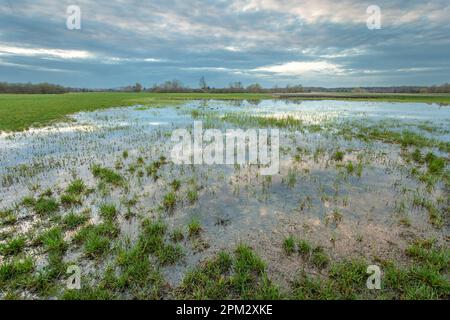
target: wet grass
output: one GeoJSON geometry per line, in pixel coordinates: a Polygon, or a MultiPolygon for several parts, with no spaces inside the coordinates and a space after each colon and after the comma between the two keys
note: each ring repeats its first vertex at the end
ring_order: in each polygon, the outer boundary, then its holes
{"type": "Polygon", "coordinates": [[[76,214],[72,212],[71,212],[62,218],[62,225],[65,229],[72,230],[73,230],[80,226],[85,224],[89,219],[89,217],[85,214],[76,214]]]}
{"type": "Polygon", "coordinates": [[[255,116],[247,114],[241,113],[229,113],[220,118],[223,121],[229,122],[242,127],[261,128],[273,127],[278,128],[300,128],[303,124],[302,120],[297,119],[292,116],[287,116],[279,118],[270,116],[255,116]]]}
{"type": "Polygon", "coordinates": [[[187,191],[187,198],[190,204],[191,204],[195,203],[198,199],[198,193],[196,189],[192,188],[187,191]]]}
{"type": "Polygon", "coordinates": [[[62,194],[60,200],[61,205],[65,207],[66,208],[74,206],[77,206],[82,204],[82,201],[80,197],[76,195],[72,194],[62,194]]]}
{"type": "Polygon", "coordinates": [[[336,151],[332,154],[331,159],[335,161],[343,161],[345,153],[342,151],[338,150],[336,151]]]}
{"type": "Polygon", "coordinates": [[[115,186],[119,186],[123,185],[124,181],[124,180],[123,176],[113,170],[109,168],[105,168],[98,165],[94,165],[91,169],[92,173],[94,177],[99,179],[104,182],[115,186]]]}
{"type": "Polygon", "coordinates": [[[295,251],[295,240],[293,236],[292,235],[284,239],[283,244],[283,248],[286,254],[288,255],[292,255],[295,251]]]}
{"type": "Polygon", "coordinates": [[[312,252],[311,261],[317,268],[322,269],[326,267],[327,267],[330,262],[330,260],[328,256],[324,250],[320,247],[316,247],[312,252]]]}
{"type": "Polygon", "coordinates": [[[167,229],[167,226],[160,221],[152,222],[148,220],[143,221],[143,229],[141,234],[138,240],[138,244],[143,251],[147,254],[151,254],[155,256],[158,260],[161,265],[168,265],[173,264],[180,260],[184,255],[182,248],[178,245],[174,245],[165,241],[165,237],[167,229]]]}
{"type": "Polygon", "coordinates": [[[50,215],[56,213],[59,209],[59,204],[54,198],[50,197],[42,197],[38,198],[34,205],[34,209],[37,214],[40,215],[50,215]]]}
{"type": "Polygon", "coordinates": [[[188,229],[189,237],[194,237],[199,236],[202,229],[199,219],[194,217],[195,218],[192,218],[188,225],[188,229]]]}
{"type": "Polygon", "coordinates": [[[436,148],[444,152],[450,152],[450,142],[446,142],[431,138],[414,131],[406,130],[396,131],[388,128],[382,123],[371,125],[364,124],[360,122],[353,121],[339,126],[338,133],[343,136],[354,137],[364,141],[380,141],[388,143],[398,144],[403,147],[411,147],[422,148],[427,147],[432,148],[436,148]]]}
{"type": "Polygon", "coordinates": [[[162,288],[164,284],[163,278],[158,269],[153,266],[145,249],[139,243],[131,247],[127,246],[122,247],[119,251],[116,264],[119,270],[119,274],[118,276],[110,274],[104,280],[104,285],[105,285],[116,290],[127,290],[132,293],[133,298],[142,299],[159,299],[162,295],[162,288]]]}
{"type": "Polygon", "coordinates": [[[301,270],[292,285],[292,290],[289,295],[292,299],[418,299],[436,299],[443,298],[450,293],[450,286],[447,274],[449,265],[449,250],[433,247],[433,243],[428,240],[422,240],[408,247],[406,252],[416,260],[406,267],[400,267],[389,261],[382,262],[383,277],[381,290],[367,290],[366,285],[367,275],[366,270],[369,263],[361,259],[345,260],[330,263],[326,277],[320,276],[313,276],[301,270]]]}
{"type": "Polygon", "coordinates": [[[39,236],[38,240],[41,245],[42,243],[42,245],[46,251],[56,253],[63,253],[67,248],[67,244],[64,240],[63,232],[61,228],[59,227],[54,227],[50,229],[49,229],[39,236]]]}
{"type": "Polygon", "coordinates": [[[203,263],[202,265],[191,271],[186,275],[181,285],[176,291],[177,298],[184,299],[195,299],[199,300],[210,299],[276,299],[281,297],[279,289],[268,279],[265,263],[255,254],[251,248],[245,245],[239,245],[232,256],[226,252],[221,252],[214,258],[203,263]]]}
{"type": "Polygon", "coordinates": [[[113,204],[108,204],[104,203],[106,204],[102,204],[99,209],[100,215],[102,218],[108,221],[112,221],[117,217],[118,211],[115,205],[113,204]]]}
{"type": "Polygon", "coordinates": [[[311,253],[312,249],[312,248],[311,244],[307,241],[303,239],[299,239],[297,243],[298,249],[298,253],[303,256],[306,257],[311,253]]]}
{"type": "MultiPolygon", "coordinates": [[[[292,167],[283,169],[279,179],[253,177],[246,167],[234,167],[237,184],[225,174],[220,178],[212,171],[204,172],[201,167],[187,166],[180,169],[162,157],[157,159],[153,150],[132,147],[129,152],[118,149],[112,160],[121,160],[114,170],[98,165],[89,168],[99,184],[97,189],[91,189],[77,176],[85,173],[72,171],[68,186],[30,184],[23,194],[30,194],[0,210],[0,268],[6,269],[0,298],[21,298],[21,294],[31,294],[38,298],[89,299],[151,299],[174,298],[207,299],[219,298],[240,299],[367,299],[441,299],[448,296],[448,251],[439,246],[437,240],[413,243],[399,260],[393,262],[374,258],[383,270],[383,287],[380,292],[368,291],[365,286],[366,266],[375,262],[361,259],[339,260],[339,252],[330,251],[328,240],[333,244],[341,240],[340,228],[353,219],[348,213],[355,199],[350,192],[377,192],[381,189],[367,181],[381,162],[387,174],[401,174],[401,179],[388,187],[400,195],[394,205],[386,204],[387,214],[404,212],[394,218],[404,222],[402,227],[413,231],[424,226],[407,210],[414,208],[421,209],[416,218],[425,213],[436,228],[426,228],[439,235],[445,230],[448,215],[445,180],[448,173],[448,160],[441,150],[445,150],[445,144],[424,136],[403,131],[391,134],[389,129],[379,126],[376,132],[361,133],[359,128],[345,134],[357,139],[359,144],[346,140],[351,146],[338,144],[341,137],[331,140],[331,145],[320,144],[306,147],[297,141],[282,150],[285,157],[297,156],[292,167]],[[317,205],[325,206],[323,226],[334,233],[319,246],[293,236],[281,237],[293,231],[286,228],[279,233],[280,259],[298,262],[299,273],[294,282],[280,286],[271,280],[269,271],[263,260],[246,244],[208,259],[211,253],[232,245],[216,246],[209,219],[193,219],[185,223],[185,217],[204,216],[203,200],[221,194],[221,189],[204,187],[218,181],[223,185],[228,182],[240,201],[269,201],[273,195],[281,202],[286,199],[286,211],[293,206],[294,214],[313,215],[317,205]],[[81,291],[63,289],[67,264],[74,252],[76,262],[88,265],[81,291]],[[170,287],[163,277],[164,272],[187,265],[189,269],[181,285],[170,287]],[[23,262],[30,253],[32,261],[36,254],[44,260],[44,266],[26,271],[11,272],[13,263],[23,262]],[[387,159],[384,149],[373,148],[373,141],[398,144],[399,148],[389,146],[388,150],[400,150],[399,163],[387,159]],[[190,264],[192,255],[198,255],[203,262],[196,266],[190,264]],[[259,192],[260,182],[266,190],[265,200],[261,200],[259,192]],[[419,181],[433,185],[433,190],[427,192],[419,181]],[[148,191],[151,184],[157,185],[157,192],[148,191]],[[368,137],[360,146],[360,137],[368,137]],[[178,216],[185,209],[187,216],[178,216]],[[310,181],[312,188],[304,188],[310,181]],[[90,212],[95,212],[90,223],[90,212]]],[[[309,126],[292,119],[274,119],[263,119],[266,126],[309,130],[309,126]]],[[[220,219],[215,225],[224,229],[239,227],[240,221],[220,219]]],[[[260,120],[236,119],[247,125],[260,120]]],[[[366,236],[357,242],[365,247],[366,236]]],[[[318,131],[330,129],[323,125],[318,131]]],[[[167,133],[157,132],[165,138],[167,133]]],[[[309,227],[305,224],[305,237],[309,227]]]]}
{"type": "Polygon", "coordinates": [[[80,179],[75,179],[77,180],[73,180],[67,188],[66,191],[68,194],[79,195],[86,191],[87,188],[84,182],[80,179]]]}
{"type": "Polygon", "coordinates": [[[3,262],[0,266],[0,287],[5,289],[8,288],[19,288],[23,286],[27,282],[28,278],[35,267],[33,259],[29,257],[24,258],[15,258],[10,261],[3,262]]]}
{"type": "Polygon", "coordinates": [[[184,234],[182,228],[178,228],[174,230],[173,230],[171,234],[170,239],[174,242],[179,242],[183,240],[184,238],[184,234]]]}
{"type": "Polygon", "coordinates": [[[163,105],[177,104],[189,100],[215,99],[222,100],[237,100],[271,98],[269,95],[259,94],[202,94],[188,93],[184,94],[132,93],[68,93],[70,94],[47,95],[35,94],[31,95],[21,94],[0,94],[0,131],[17,131],[39,126],[50,124],[56,121],[67,121],[68,115],[82,111],[90,111],[112,107],[129,106],[140,104],[157,107],[163,105]]]}
{"type": "Polygon", "coordinates": [[[177,201],[177,197],[175,193],[173,192],[168,192],[163,198],[163,204],[162,202],[163,207],[167,210],[173,210],[175,206],[177,201]]]}
{"type": "Polygon", "coordinates": [[[118,236],[120,231],[118,227],[113,221],[107,221],[97,225],[89,225],[82,228],[78,232],[74,237],[74,241],[79,244],[83,244],[83,249],[86,256],[90,258],[99,258],[106,254],[110,249],[111,240],[114,239],[118,236]]]}
{"type": "Polygon", "coordinates": [[[0,225],[3,226],[7,226],[15,224],[17,221],[17,217],[12,209],[8,209],[6,210],[0,210],[0,225]]]}
{"type": "Polygon", "coordinates": [[[13,256],[17,255],[22,252],[26,244],[26,238],[22,236],[8,240],[6,243],[0,244],[0,255],[7,256],[13,256]]]}

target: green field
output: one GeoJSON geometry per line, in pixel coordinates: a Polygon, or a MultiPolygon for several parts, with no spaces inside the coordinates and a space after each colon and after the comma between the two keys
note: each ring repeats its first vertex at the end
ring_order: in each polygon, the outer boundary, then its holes
{"type": "Polygon", "coordinates": [[[33,95],[19,94],[0,94],[0,131],[18,131],[33,127],[45,125],[57,121],[65,121],[67,115],[82,111],[91,111],[105,108],[141,104],[155,106],[197,99],[223,99],[230,100],[271,98],[269,95],[257,94],[197,94],[193,93],[173,94],[143,93],[70,93],[68,94],[50,94],[46,95],[40,94],[33,95]]]}
{"type": "MultiPolygon", "coordinates": [[[[140,104],[154,106],[177,103],[188,100],[204,99],[235,100],[245,99],[249,100],[273,98],[274,96],[267,94],[255,94],[241,93],[231,94],[187,93],[71,93],[67,94],[51,95],[0,94],[0,131],[18,131],[30,128],[49,124],[56,121],[63,121],[67,119],[67,115],[82,111],[90,111],[105,108],[140,104]]],[[[282,95],[277,97],[281,98],[310,99],[322,99],[390,101],[435,103],[450,104],[450,95],[410,95],[366,94],[327,94],[282,95]]]]}

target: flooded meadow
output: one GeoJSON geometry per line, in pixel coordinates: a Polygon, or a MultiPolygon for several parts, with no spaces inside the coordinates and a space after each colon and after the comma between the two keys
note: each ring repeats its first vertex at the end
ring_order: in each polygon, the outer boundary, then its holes
{"type": "Polygon", "coordinates": [[[285,100],[229,101],[209,100],[155,107],[140,105],[73,114],[69,121],[20,132],[0,133],[0,298],[117,299],[212,299],[216,298],[273,299],[328,299],[361,298],[381,299],[444,298],[449,297],[449,195],[450,107],[436,104],[353,101],[313,101],[285,100]],[[257,165],[219,165],[175,164],[171,159],[172,131],[182,128],[192,130],[194,121],[201,121],[205,129],[276,129],[280,131],[279,174],[262,176],[257,165]],[[370,264],[379,266],[383,274],[381,290],[368,290],[366,269],[370,264]],[[81,272],[81,289],[67,287],[68,266],[76,266],[81,272]]]}

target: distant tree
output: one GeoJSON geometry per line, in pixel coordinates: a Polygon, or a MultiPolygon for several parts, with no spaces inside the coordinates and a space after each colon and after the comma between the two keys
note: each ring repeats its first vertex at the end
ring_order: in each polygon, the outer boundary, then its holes
{"type": "Polygon", "coordinates": [[[304,92],[303,86],[301,85],[293,85],[293,86],[288,84],[285,88],[279,88],[280,92],[293,93],[299,93],[304,92]]]}
{"type": "Polygon", "coordinates": [[[230,83],[229,88],[231,92],[243,92],[244,90],[244,88],[241,82],[232,82],[234,83],[230,83]]]}
{"type": "Polygon", "coordinates": [[[0,93],[10,93],[33,94],[55,94],[64,93],[70,90],[61,86],[47,83],[40,83],[36,84],[28,83],[0,83],[0,93]]]}
{"type": "Polygon", "coordinates": [[[160,84],[155,84],[151,90],[151,91],[156,92],[182,92],[193,91],[186,87],[184,86],[181,81],[175,79],[171,81],[165,81],[164,83],[160,84]]]}
{"type": "Polygon", "coordinates": [[[359,87],[358,87],[356,87],[352,89],[352,93],[365,93],[368,91],[363,88],[359,87]]]}
{"type": "Polygon", "coordinates": [[[208,88],[208,87],[206,83],[205,77],[203,76],[202,76],[199,81],[199,85],[200,89],[204,90],[205,92],[208,88]]]}
{"type": "Polygon", "coordinates": [[[137,92],[141,92],[143,88],[141,84],[140,83],[136,83],[134,87],[134,91],[137,92]]]}
{"type": "Polygon", "coordinates": [[[263,92],[263,88],[260,84],[256,83],[254,84],[250,84],[252,85],[247,86],[246,91],[249,92],[254,93],[258,93],[263,92]]]}

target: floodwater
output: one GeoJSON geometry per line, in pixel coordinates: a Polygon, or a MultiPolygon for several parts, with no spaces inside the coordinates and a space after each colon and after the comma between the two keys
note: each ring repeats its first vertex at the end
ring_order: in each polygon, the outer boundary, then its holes
{"type": "MultiPolygon", "coordinates": [[[[220,250],[232,248],[239,242],[249,243],[269,264],[269,269],[276,278],[288,281],[299,262],[282,255],[282,241],[289,233],[324,246],[332,257],[363,256],[370,259],[375,256],[396,258],[410,239],[416,236],[434,237],[440,241],[448,241],[448,225],[439,230],[431,226],[426,211],[413,207],[410,201],[415,194],[424,195],[434,200],[445,197],[446,192],[440,185],[428,194],[423,185],[408,175],[408,165],[402,160],[400,146],[378,142],[363,142],[356,139],[346,140],[329,132],[301,132],[291,129],[282,129],[280,173],[269,178],[258,174],[258,168],[246,166],[214,165],[177,165],[170,163],[162,167],[159,180],[128,170],[141,156],[147,164],[163,156],[170,159],[172,130],[179,128],[193,128],[192,110],[219,115],[234,113],[268,117],[284,117],[288,115],[308,124],[325,124],[337,126],[350,120],[372,125],[381,123],[397,130],[407,129],[444,142],[450,141],[450,108],[433,104],[405,103],[327,101],[264,100],[260,101],[192,101],[182,105],[153,108],[138,106],[75,114],[71,117],[73,121],[18,133],[0,135],[0,209],[12,207],[35,190],[51,189],[61,194],[74,177],[81,177],[89,187],[96,188],[97,184],[89,169],[94,164],[114,168],[126,178],[128,187],[124,190],[116,187],[105,193],[98,191],[90,194],[77,211],[90,209],[93,223],[99,222],[98,207],[103,202],[114,202],[124,214],[128,198],[137,200],[130,208],[137,215],[130,219],[119,217],[122,236],[134,240],[139,236],[140,220],[147,217],[163,219],[171,228],[185,227],[194,216],[202,225],[201,243],[192,243],[187,238],[182,242],[186,255],[181,262],[164,269],[164,275],[172,286],[176,286],[189,268],[220,250]],[[181,181],[177,205],[171,212],[162,212],[158,209],[165,194],[171,190],[169,184],[174,178],[181,181]],[[346,152],[342,163],[360,163],[360,175],[346,174],[345,167],[331,160],[331,154],[338,149],[346,152]],[[193,181],[198,189],[198,200],[193,203],[186,201],[186,193],[193,181]],[[411,225],[405,226],[398,222],[406,217],[411,225]],[[130,155],[125,159],[122,155],[125,150],[130,155]]],[[[221,129],[233,126],[216,119],[211,123],[221,129]]],[[[32,212],[20,208],[19,215],[25,218],[34,216],[32,212]]],[[[20,233],[33,226],[28,222],[20,233]]],[[[67,259],[80,256],[73,252],[67,259]]]]}

